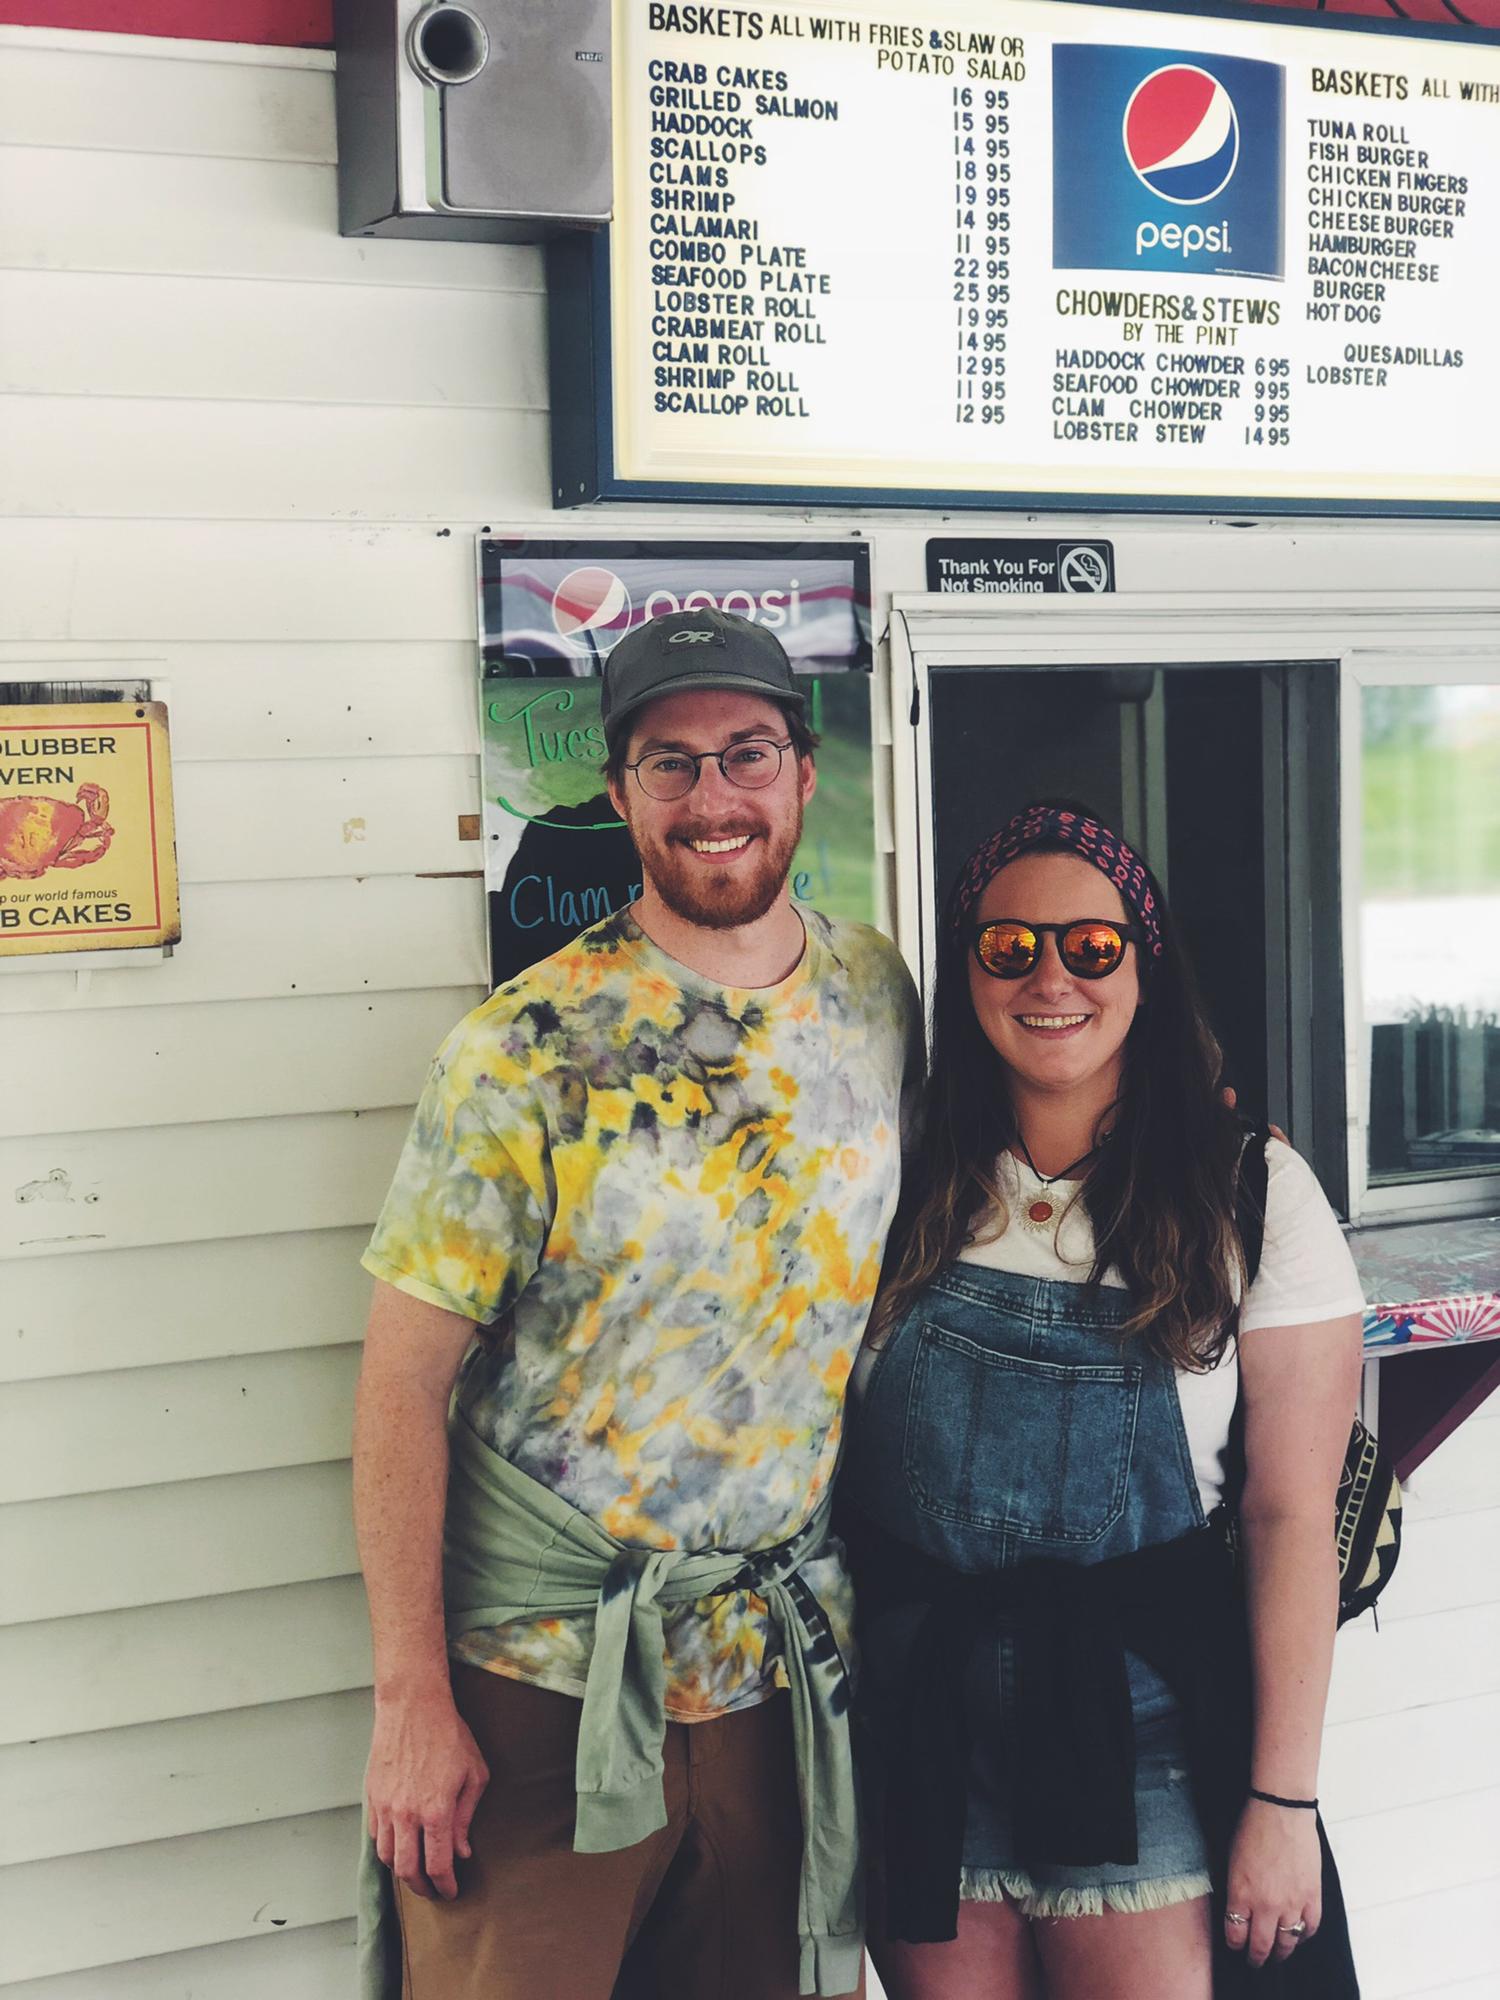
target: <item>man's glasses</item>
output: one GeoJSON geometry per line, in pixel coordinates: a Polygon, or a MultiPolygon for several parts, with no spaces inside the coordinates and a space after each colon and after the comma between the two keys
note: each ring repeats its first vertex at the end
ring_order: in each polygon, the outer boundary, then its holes
{"type": "Polygon", "coordinates": [[[685,796],[697,785],[704,762],[715,762],[726,781],[743,790],[761,790],[773,784],[779,775],[791,739],[781,742],[749,738],[721,751],[696,754],[673,750],[654,751],[623,768],[633,771],[642,790],[650,797],[663,803],[685,796]]]}
{"type": "Polygon", "coordinates": [[[1043,934],[1054,935],[1060,960],[1068,972],[1079,979],[1102,979],[1120,968],[1128,941],[1141,941],[1144,935],[1140,926],[1103,920],[1078,920],[1068,924],[1028,923],[1012,919],[997,919],[973,926],[972,947],[979,965],[990,976],[1003,979],[1021,978],[1031,972],[1040,960],[1043,934]]]}

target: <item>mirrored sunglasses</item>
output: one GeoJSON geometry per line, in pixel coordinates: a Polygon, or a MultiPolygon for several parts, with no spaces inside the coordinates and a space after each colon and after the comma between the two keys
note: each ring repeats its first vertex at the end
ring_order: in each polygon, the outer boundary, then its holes
{"type": "Polygon", "coordinates": [[[1041,957],[1043,935],[1053,935],[1061,962],[1069,973],[1080,979],[1101,979],[1115,972],[1124,960],[1127,942],[1141,943],[1145,934],[1139,925],[1103,920],[1077,920],[1068,924],[1029,923],[1013,919],[993,919],[972,927],[972,948],[979,965],[989,976],[1005,979],[1021,978],[1033,970],[1041,957]]]}

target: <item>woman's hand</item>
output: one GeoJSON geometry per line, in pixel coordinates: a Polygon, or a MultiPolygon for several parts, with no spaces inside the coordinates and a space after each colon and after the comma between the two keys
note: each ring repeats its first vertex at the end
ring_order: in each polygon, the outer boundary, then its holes
{"type": "Polygon", "coordinates": [[[1231,1948],[1245,1950],[1251,1964],[1258,1968],[1269,1959],[1283,1959],[1318,1929],[1321,1918],[1321,1850],[1313,1811],[1271,1805],[1251,1798],[1244,1808],[1231,1852],[1224,1936],[1231,1948]],[[1307,1928],[1300,1934],[1288,1928],[1303,1922],[1307,1928]],[[1231,1916],[1247,1919],[1236,1924],[1231,1916]]]}

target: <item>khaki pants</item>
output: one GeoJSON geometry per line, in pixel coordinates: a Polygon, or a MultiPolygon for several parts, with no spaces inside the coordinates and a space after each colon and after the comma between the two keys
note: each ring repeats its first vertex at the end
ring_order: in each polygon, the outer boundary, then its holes
{"type": "Polygon", "coordinates": [[[667,1726],[664,1750],[667,1827],[631,1848],[603,1855],[573,1852],[575,1755],[580,1704],[570,1697],[455,1663],[454,1697],[492,1772],[472,1825],[473,1859],[458,1864],[459,1897],[455,1902],[427,1901],[397,1885],[404,1954],[403,2000],[641,2000],[796,2000],[798,1990],[797,1906],[802,1837],[787,1698],[781,1697],[715,1720],[667,1726]]]}

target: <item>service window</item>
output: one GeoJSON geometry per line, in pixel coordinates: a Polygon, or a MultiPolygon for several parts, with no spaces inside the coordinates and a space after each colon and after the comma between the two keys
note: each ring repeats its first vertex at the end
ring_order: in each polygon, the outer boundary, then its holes
{"type": "Polygon", "coordinates": [[[1351,1095],[1350,1194],[1355,1212],[1364,1218],[1446,1212],[1500,1200],[1500,659],[1471,661],[1355,658],[1346,668],[1343,686],[1345,803],[1343,864],[1348,971],[1346,1028],[1351,1095]]]}
{"type": "Polygon", "coordinates": [[[902,943],[920,977],[929,966],[943,900],[966,853],[1029,798],[1064,794],[1091,805],[1150,855],[1184,933],[1243,1106],[1284,1126],[1349,1220],[1483,1213],[1500,1199],[1500,654],[1500,597],[1488,593],[1472,607],[1360,598],[1314,604],[1270,593],[1251,599],[1015,600],[960,610],[952,598],[915,600],[893,620],[892,710],[896,747],[897,910],[902,943]]]}

